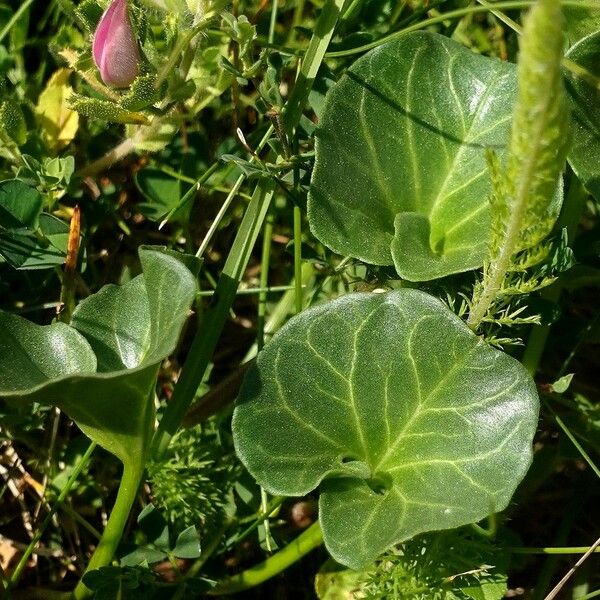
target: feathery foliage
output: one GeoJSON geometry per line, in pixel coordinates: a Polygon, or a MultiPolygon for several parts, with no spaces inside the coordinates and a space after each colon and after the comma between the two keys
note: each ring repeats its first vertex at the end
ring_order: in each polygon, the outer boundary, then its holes
{"type": "Polygon", "coordinates": [[[148,473],[155,502],[164,512],[169,521],[183,527],[194,525],[204,527],[208,523],[216,523],[221,518],[228,503],[228,494],[240,471],[240,467],[232,448],[228,448],[215,425],[210,423],[188,429],[183,429],[177,434],[164,457],[159,461],[153,461],[148,466],[148,473]]]}
{"type": "Polygon", "coordinates": [[[457,530],[420,536],[393,549],[379,559],[368,575],[361,589],[362,597],[368,600],[380,600],[391,598],[406,600],[467,600],[471,598],[499,598],[506,592],[506,576],[504,572],[503,557],[489,541],[474,538],[465,528],[457,530]]]}

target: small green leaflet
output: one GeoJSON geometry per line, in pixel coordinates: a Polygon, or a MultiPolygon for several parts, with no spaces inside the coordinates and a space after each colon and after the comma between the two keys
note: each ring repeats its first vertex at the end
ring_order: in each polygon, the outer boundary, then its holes
{"type": "Polygon", "coordinates": [[[440,301],[418,290],[404,289],[384,294],[353,294],[306,311],[292,319],[267,346],[245,378],[233,416],[234,441],[238,455],[259,484],[275,495],[302,496],[320,486],[320,520],[326,546],[335,560],[354,569],[364,567],[388,547],[426,531],[452,528],[479,520],[506,507],[516,487],[528,469],[532,456],[531,444],[536,428],[539,402],[534,382],[519,362],[482,341],[440,301]]]}

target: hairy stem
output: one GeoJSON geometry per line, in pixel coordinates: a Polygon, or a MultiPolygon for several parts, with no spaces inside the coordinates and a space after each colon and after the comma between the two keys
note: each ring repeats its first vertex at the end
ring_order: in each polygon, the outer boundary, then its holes
{"type": "MultiPolygon", "coordinates": [[[[481,295],[470,311],[467,323],[472,330],[477,330],[498,295],[510,266],[520,238],[523,217],[528,207],[529,190],[536,175],[538,158],[543,147],[542,135],[546,125],[546,117],[536,122],[535,135],[532,139],[533,143],[530,154],[522,167],[518,181],[510,218],[505,229],[504,239],[498,255],[490,264],[481,295]]],[[[544,115],[546,115],[553,100],[547,95],[544,104],[544,115]]]]}
{"type": "MultiPolygon", "coordinates": [[[[509,157],[502,176],[503,184],[499,190],[495,185],[495,200],[491,206],[492,234],[489,259],[486,265],[482,287],[476,291],[467,323],[474,332],[490,312],[500,293],[516,254],[539,243],[540,239],[528,232],[534,218],[544,220],[558,177],[564,166],[566,147],[563,131],[567,118],[567,113],[560,67],[562,58],[562,32],[560,26],[561,13],[558,0],[540,0],[529,14],[524,28],[518,65],[518,97],[513,118],[509,157]]],[[[544,232],[546,236],[553,225],[552,221],[544,232]]]]}

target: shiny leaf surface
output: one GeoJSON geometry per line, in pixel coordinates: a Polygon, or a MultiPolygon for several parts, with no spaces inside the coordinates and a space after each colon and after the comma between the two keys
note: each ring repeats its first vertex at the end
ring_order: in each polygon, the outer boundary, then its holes
{"type": "Polygon", "coordinates": [[[335,560],[353,568],[363,567],[389,546],[429,530],[452,528],[479,520],[505,508],[531,461],[531,444],[537,423],[538,401],[535,384],[518,361],[484,343],[438,300],[417,290],[405,289],[385,294],[355,294],[303,312],[285,326],[259,356],[257,364],[247,373],[233,417],[234,439],[239,456],[259,484],[275,495],[303,495],[320,486],[320,519],[326,546],[335,560]]]}
{"type": "Polygon", "coordinates": [[[416,32],[401,37],[370,52],[355,63],[328,94],[324,114],[317,134],[316,159],[308,207],[311,230],[324,244],[342,255],[348,254],[370,263],[384,265],[394,264],[400,276],[413,281],[427,280],[481,266],[486,252],[490,226],[488,204],[490,181],[485,155],[486,149],[491,148],[502,154],[507,138],[516,89],[516,75],[514,65],[477,55],[445,37],[433,33],[416,32]]]}
{"type": "Polygon", "coordinates": [[[183,263],[171,253],[143,246],[139,251],[144,273],[122,286],[107,286],[80,303],[74,314],[72,327],[59,323],[43,327],[11,314],[0,312],[0,320],[4,333],[0,341],[0,397],[19,402],[36,402],[58,406],[73,418],[86,434],[123,461],[139,461],[144,455],[154,418],[153,394],[158,367],[161,360],[173,350],[195,294],[195,277],[183,263]]]}

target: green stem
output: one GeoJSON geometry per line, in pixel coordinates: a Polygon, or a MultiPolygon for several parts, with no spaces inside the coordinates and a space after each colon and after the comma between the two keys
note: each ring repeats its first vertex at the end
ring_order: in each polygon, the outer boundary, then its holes
{"type": "MultiPolygon", "coordinates": [[[[432,25],[442,23],[448,20],[459,18],[476,13],[489,12],[490,9],[486,6],[471,6],[465,8],[449,11],[440,15],[419,22],[406,28],[392,33],[372,42],[357,47],[344,50],[329,52],[325,54],[325,58],[340,58],[362,53],[377,47],[410,32],[428,28],[432,25]]],[[[535,5],[537,2],[530,0],[506,0],[492,3],[495,9],[513,9],[526,8],[535,5]]],[[[596,3],[577,0],[562,0],[561,4],[564,6],[571,6],[583,8],[598,9],[599,5],[596,3]]]]}
{"type": "Polygon", "coordinates": [[[262,226],[273,196],[274,182],[262,180],[258,185],[244,216],[221,275],[218,282],[213,302],[206,312],[191,347],[175,389],[173,396],[166,409],[153,440],[152,449],[153,456],[157,459],[161,457],[172,439],[195,396],[214,351],[245,271],[253,248],[262,226]]]}
{"type": "MultiPolygon", "coordinates": [[[[168,446],[192,402],[211,358],[232,305],[255,243],[267,213],[274,191],[274,182],[261,181],[258,185],[240,226],[219,281],[213,303],[206,313],[194,340],[171,399],[160,422],[153,440],[152,452],[155,459],[160,458],[168,446]]],[[[299,77],[285,109],[284,117],[288,127],[293,130],[299,122],[309,93],[331,37],[344,0],[329,0],[321,12],[303,62],[299,77]]],[[[238,190],[245,178],[242,174],[231,192],[238,190]]],[[[197,255],[202,254],[207,244],[205,240],[197,255]]],[[[272,125],[267,133],[269,138],[273,130],[272,125]]],[[[265,143],[268,138],[265,134],[265,143]]]]}
{"type": "Polygon", "coordinates": [[[331,39],[341,10],[346,0],[327,0],[316,23],[315,28],[303,61],[294,87],[283,113],[283,119],[286,132],[290,135],[299,122],[311,89],[331,39]]]}
{"type": "Polygon", "coordinates": [[[173,216],[195,198],[202,184],[206,182],[219,167],[219,162],[215,162],[203,173],[201,177],[194,181],[192,186],[183,196],[178,202],[176,206],[172,209],[168,213],[161,222],[159,226],[159,230],[163,228],[170,220],[173,216]]]}
{"type": "MultiPolygon", "coordinates": [[[[290,290],[295,290],[295,283],[291,285],[272,286],[264,287],[252,287],[239,289],[236,295],[259,295],[259,302],[261,302],[260,296],[273,293],[286,292],[290,290]]],[[[215,291],[211,290],[197,292],[196,297],[211,297],[215,295],[215,291]]],[[[303,283],[302,287],[304,287],[303,283]]]]}
{"type": "MultiPolygon", "coordinates": [[[[294,251],[294,270],[295,292],[295,311],[298,315],[303,309],[303,300],[302,279],[301,275],[302,269],[302,212],[300,207],[295,203],[293,211],[293,229],[294,251]]],[[[295,163],[293,172],[294,197],[300,196],[300,176],[299,165],[295,163]]],[[[297,136],[294,140],[294,152],[298,153],[298,143],[297,136]]]]}
{"type": "MultiPolygon", "coordinates": [[[[263,235],[263,241],[261,261],[260,287],[264,289],[268,286],[273,227],[273,217],[270,213],[266,218],[263,235]]],[[[262,292],[259,295],[257,325],[257,346],[260,352],[264,346],[264,330],[267,304],[266,303],[267,297],[266,293],[262,292]]],[[[268,553],[272,553],[272,539],[270,525],[269,514],[265,512],[268,504],[268,498],[267,491],[262,487],[260,488],[261,500],[261,507],[265,515],[263,522],[265,537],[265,542],[268,553]]]]}
{"type": "Polygon", "coordinates": [[[565,424],[559,416],[554,413],[555,419],[557,423],[561,428],[566,435],[576,448],[582,457],[588,464],[599,479],[600,477],[600,469],[594,462],[591,458],[579,443],[573,434],[570,430],[565,424]]]}
{"type": "MultiPolygon", "coordinates": [[[[136,498],[144,469],[144,461],[142,460],[135,464],[124,465],[123,473],[116,500],[101,539],[88,565],[84,574],[100,568],[109,565],[119,544],[133,504],[136,498]]],[[[93,596],[93,592],[80,580],[73,593],[74,600],[83,600],[93,596]]]]}
{"type": "Polygon", "coordinates": [[[229,595],[257,586],[280,573],[323,543],[322,533],[318,521],[312,525],[293,541],[265,561],[237,575],[231,577],[223,581],[210,591],[210,595],[229,595]]]}
{"type": "Polygon", "coordinates": [[[496,242],[499,232],[492,237],[489,259],[485,268],[481,291],[475,292],[467,324],[473,331],[477,331],[482,322],[493,310],[512,264],[514,255],[527,247],[528,239],[523,237],[524,220],[539,202],[536,197],[544,188],[539,188],[540,177],[557,179],[564,167],[565,148],[561,139],[552,146],[556,158],[553,164],[548,161],[545,154],[549,143],[547,132],[556,120],[566,118],[566,110],[560,65],[562,57],[562,47],[557,40],[547,47],[547,51],[540,53],[537,48],[546,42],[541,33],[558,8],[555,4],[538,4],[531,12],[521,40],[518,67],[518,97],[515,105],[507,166],[502,174],[503,184],[509,190],[501,200],[506,206],[507,218],[500,228],[498,222],[498,214],[505,215],[492,207],[492,220],[495,232],[502,229],[502,239],[496,242]],[[543,80],[535,75],[542,67],[546,74],[543,80]],[[528,142],[525,147],[522,141],[524,134],[528,142]],[[537,86],[531,91],[531,84],[537,86]]]}
{"type": "Polygon", "coordinates": [[[71,490],[77,479],[87,464],[90,457],[96,447],[96,443],[92,442],[76,466],[53,506],[24,552],[19,562],[15,568],[8,584],[8,590],[17,584],[23,571],[36,547],[59,507],[63,504],[67,496],[71,490]]]}
{"type": "MultiPolygon", "coordinates": [[[[513,554],[520,554],[533,555],[537,554],[556,555],[585,554],[590,551],[590,546],[586,547],[510,547],[506,549],[513,554]]],[[[600,548],[596,547],[593,551],[595,553],[600,553],[600,548]]]]}
{"type": "MultiPolygon", "coordinates": [[[[230,206],[233,201],[238,194],[239,190],[246,178],[246,174],[241,174],[236,181],[233,187],[226,198],[211,225],[196,254],[197,257],[202,257],[208,246],[213,236],[230,206]]],[[[261,151],[273,134],[273,127],[270,126],[259,143],[255,152],[251,157],[249,162],[252,163],[257,160],[257,153],[261,151]]]]}
{"type": "Polygon", "coordinates": [[[294,206],[293,216],[294,236],[294,265],[295,299],[295,312],[300,313],[303,308],[303,298],[302,279],[301,275],[302,271],[302,213],[300,207],[294,206]]]}
{"type": "Polygon", "coordinates": [[[158,89],[166,80],[176,67],[182,52],[191,44],[193,40],[200,32],[204,28],[208,25],[215,15],[214,13],[209,13],[198,23],[187,32],[180,37],[158,77],[155,84],[155,88],[158,89]]]}
{"type": "Polygon", "coordinates": [[[600,589],[585,595],[577,597],[575,600],[587,600],[600,596],[600,589]]]}
{"type": "Polygon", "coordinates": [[[277,0],[273,0],[271,8],[270,21],[269,25],[268,42],[269,44],[273,44],[275,37],[275,32],[277,20],[278,4],[277,0]]]}
{"type": "MultiPolygon", "coordinates": [[[[564,67],[577,77],[582,79],[597,89],[600,89],[600,78],[597,77],[592,73],[577,63],[566,57],[563,57],[562,61],[563,67],[564,67]]],[[[502,12],[494,9],[494,5],[486,0],[477,0],[481,5],[487,7],[491,13],[516,33],[520,35],[522,34],[522,27],[512,19],[502,12]]]]}
{"type": "Polygon", "coordinates": [[[288,44],[295,42],[296,32],[296,28],[301,25],[305,6],[305,0],[297,0],[293,15],[292,22],[288,38],[288,44]]]}
{"type": "Polygon", "coordinates": [[[25,0],[17,10],[12,16],[0,32],[0,43],[2,42],[5,36],[9,33],[12,28],[18,21],[25,12],[31,5],[33,2],[33,0],[25,0]]]}
{"type": "MultiPolygon", "coordinates": [[[[229,539],[226,544],[226,550],[230,549],[246,539],[254,530],[258,528],[260,524],[264,522],[265,517],[269,518],[270,514],[274,516],[283,503],[285,498],[280,496],[278,497],[274,497],[265,510],[261,509],[258,517],[249,517],[250,520],[255,519],[244,530],[233,538],[229,539]]],[[[247,519],[243,519],[237,522],[239,525],[243,525],[247,519]]]]}

